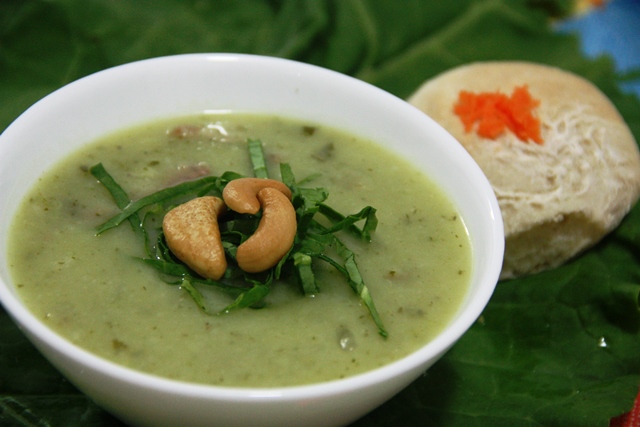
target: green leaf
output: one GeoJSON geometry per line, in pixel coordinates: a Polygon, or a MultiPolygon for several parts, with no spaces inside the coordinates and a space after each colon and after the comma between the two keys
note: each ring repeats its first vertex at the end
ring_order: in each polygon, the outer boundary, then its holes
{"type": "Polygon", "coordinates": [[[302,252],[298,252],[293,254],[294,265],[296,269],[296,272],[302,288],[305,295],[312,295],[320,291],[315,280],[315,276],[312,269],[312,257],[302,252]]]}
{"type": "Polygon", "coordinates": [[[264,179],[269,178],[265,159],[261,141],[257,139],[248,139],[248,148],[251,161],[255,177],[264,179]]]}
{"type": "Polygon", "coordinates": [[[185,182],[172,187],[169,187],[151,194],[135,201],[127,205],[120,214],[115,215],[97,228],[97,234],[100,234],[119,225],[125,220],[145,208],[158,203],[162,203],[175,198],[183,196],[190,193],[198,193],[205,189],[210,189],[212,183],[216,183],[217,177],[207,176],[197,180],[185,182]]]}
{"type": "Polygon", "coordinates": [[[190,275],[190,271],[182,264],[178,264],[173,262],[166,261],[161,259],[143,259],[144,262],[150,265],[161,273],[170,275],[174,276],[183,277],[190,275]]]}
{"type": "Polygon", "coordinates": [[[188,279],[184,278],[181,283],[181,287],[191,296],[194,301],[203,312],[207,313],[207,307],[204,298],[200,292],[192,285],[188,279]]]}
{"type": "MultiPolygon", "coordinates": [[[[100,163],[90,168],[90,172],[109,192],[113,198],[118,208],[123,209],[129,205],[131,201],[126,193],[107,171],[101,163],[100,163]]],[[[139,215],[135,213],[127,218],[128,219],[133,230],[137,233],[143,233],[142,226],[139,215]]]]}
{"type": "Polygon", "coordinates": [[[379,334],[384,337],[389,336],[378,313],[369,290],[363,280],[356,262],[354,253],[335,237],[334,239],[334,246],[339,257],[341,257],[344,261],[344,267],[347,273],[349,284],[356,293],[358,294],[370,313],[375,322],[378,327],[379,334]]]}
{"type": "Polygon", "coordinates": [[[378,223],[376,215],[376,209],[370,206],[365,207],[358,213],[345,216],[336,211],[330,207],[320,202],[319,207],[319,212],[332,222],[333,226],[326,230],[325,233],[333,233],[345,229],[349,231],[364,240],[369,241],[371,240],[371,234],[376,228],[378,223]],[[365,222],[362,229],[357,228],[354,224],[364,218],[365,222]]]}
{"type": "Polygon", "coordinates": [[[283,183],[289,187],[291,187],[295,186],[296,182],[294,175],[290,166],[288,163],[281,163],[280,166],[281,179],[283,183]]]}
{"type": "Polygon", "coordinates": [[[299,242],[298,247],[299,252],[309,255],[316,256],[321,254],[325,252],[327,248],[331,246],[334,240],[334,236],[330,234],[322,233],[323,234],[314,233],[305,234],[305,237],[299,242]]]}
{"type": "MultiPolygon", "coordinates": [[[[451,67],[479,60],[516,59],[543,62],[575,72],[594,82],[615,104],[640,142],[640,102],[636,96],[621,93],[617,83],[637,73],[618,74],[610,57],[588,59],[580,52],[580,40],[574,35],[553,33],[548,16],[565,9],[565,0],[459,0],[453,1],[311,0],[180,1],[176,0],[93,2],[77,0],[29,1],[0,1],[0,130],[5,127],[33,102],[70,81],[108,67],[145,58],[178,53],[215,52],[259,53],[301,60],[357,76],[404,99],[425,80],[451,67]]],[[[636,286],[640,281],[640,207],[636,206],[614,234],[567,266],[531,277],[500,283],[480,321],[430,370],[390,401],[352,425],[357,427],[408,426],[593,426],[608,427],[610,418],[630,410],[640,382],[640,334],[636,328],[637,311],[636,286]],[[600,347],[600,338],[605,337],[608,347],[600,347]]],[[[113,427],[125,426],[75,389],[36,351],[4,311],[0,309],[0,424],[9,426],[46,425],[113,427]]]]}
{"type": "Polygon", "coordinates": [[[234,302],[226,307],[222,312],[228,312],[234,310],[251,307],[259,305],[263,302],[264,297],[268,294],[270,290],[268,286],[260,284],[256,284],[250,289],[245,292],[241,293],[234,302]]]}

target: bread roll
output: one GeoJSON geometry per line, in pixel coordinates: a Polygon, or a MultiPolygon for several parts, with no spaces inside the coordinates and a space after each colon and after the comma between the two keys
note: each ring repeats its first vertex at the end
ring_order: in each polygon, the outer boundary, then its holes
{"type": "Polygon", "coordinates": [[[591,83],[581,77],[553,67],[525,62],[484,62],[458,67],[427,81],[407,100],[438,122],[460,142],[477,162],[488,178],[496,194],[504,220],[506,240],[505,258],[501,278],[512,278],[556,267],[597,242],[615,227],[637,201],[640,194],[640,156],[637,143],[621,116],[607,97],[591,83]],[[466,132],[460,118],[453,111],[461,89],[477,93],[499,91],[509,96],[517,86],[527,86],[532,97],[541,102],[532,112],[540,120],[543,143],[524,142],[507,130],[494,139],[479,137],[475,131],[466,132]]]}

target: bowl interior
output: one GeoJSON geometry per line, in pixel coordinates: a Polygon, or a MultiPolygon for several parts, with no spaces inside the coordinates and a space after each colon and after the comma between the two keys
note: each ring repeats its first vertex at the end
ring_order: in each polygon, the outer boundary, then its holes
{"type": "MultiPolygon", "coordinates": [[[[405,102],[365,83],[328,70],[281,59],[229,54],[197,54],[153,59],[114,68],[77,81],[41,100],[13,123],[0,137],[0,217],[5,218],[0,224],[0,242],[5,253],[10,221],[23,197],[42,173],[78,147],[108,133],[147,121],[206,111],[264,112],[331,125],[366,137],[387,147],[405,157],[439,184],[453,198],[470,233],[474,255],[471,289],[454,319],[444,332],[420,351],[390,369],[405,369],[442,354],[475,320],[488,301],[497,280],[502,261],[503,238],[500,212],[489,183],[466,151],[441,127],[405,102]]],[[[27,329],[33,329],[50,341],[57,339],[21,306],[12,285],[5,256],[0,256],[0,297],[12,316],[27,329]]]]}

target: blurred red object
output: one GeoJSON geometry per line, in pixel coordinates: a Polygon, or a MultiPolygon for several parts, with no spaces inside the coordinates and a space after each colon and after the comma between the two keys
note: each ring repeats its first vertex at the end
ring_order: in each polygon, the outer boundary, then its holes
{"type": "Polygon", "coordinates": [[[633,409],[628,413],[612,419],[609,426],[612,427],[640,427],[640,392],[635,401],[633,409]]]}

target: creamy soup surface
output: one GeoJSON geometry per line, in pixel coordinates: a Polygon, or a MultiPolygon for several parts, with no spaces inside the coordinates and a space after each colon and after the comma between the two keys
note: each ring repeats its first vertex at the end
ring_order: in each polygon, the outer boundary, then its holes
{"type": "MultiPolygon", "coordinates": [[[[28,307],[58,333],[91,352],[134,369],[174,379],[227,386],[268,387],[299,385],[342,378],[385,365],[406,355],[428,342],[451,320],[467,291],[472,258],[468,233],[453,204],[423,174],[403,160],[365,139],[327,127],[280,118],[232,113],[184,117],[147,124],[110,135],[78,151],[41,177],[21,206],[12,226],[9,253],[13,279],[28,307]],[[321,293],[304,297],[296,284],[275,284],[263,309],[243,309],[222,315],[204,314],[184,290],[161,281],[156,272],[136,258],[144,256],[144,248],[127,223],[96,236],[96,227],[120,211],[102,185],[87,170],[99,161],[134,200],[165,187],[205,175],[234,171],[251,176],[252,170],[247,150],[247,138],[262,140],[271,178],[280,179],[279,163],[289,163],[298,181],[316,175],[306,186],[327,188],[329,205],[348,215],[368,205],[376,207],[379,224],[369,244],[344,236],[344,241],[356,252],[358,265],[388,332],[388,338],[381,337],[368,311],[340,275],[322,264],[314,264],[321,293]]],[[[210,302],[224,308],[232,300],[218,291],[200,288],[210,302]]]]}

